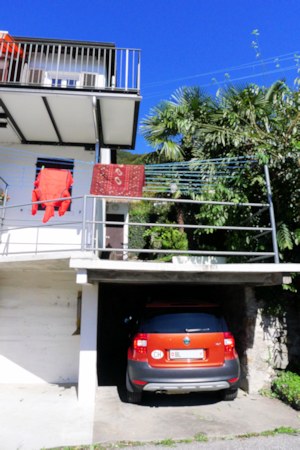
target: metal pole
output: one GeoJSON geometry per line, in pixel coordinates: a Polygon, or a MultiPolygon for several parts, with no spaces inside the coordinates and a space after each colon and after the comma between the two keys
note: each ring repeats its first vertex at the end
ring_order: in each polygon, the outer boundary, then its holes
{"type": "Polygon", "coordinates": [[[95,164],[98,164],[100,161],[100,150],[99,141],[96,141],[95,146],[95,164]]]}
{"type": "Polygon", "coordinates": [[[86,224],[87,204],[87,198],[86,194],[83,198],[83,211],[82,228],[82,232],[81,247],[81,251],[85,251],[86,249],[86,237],[87,233],[86,224]]]}
{"type": "Polygon", "coordinates": [[[276,226],[274,210],[272,196],[271,186],[270,181],[269,170],[267,165],[264,165],[265,181],[266,179],[267,194],[269,206],[269,210],[271,226],[272,230],[272,239],[274,255],[274,261],[277,265],[279,262],[279,257],[277,241],[276,230],[276,226]]]}

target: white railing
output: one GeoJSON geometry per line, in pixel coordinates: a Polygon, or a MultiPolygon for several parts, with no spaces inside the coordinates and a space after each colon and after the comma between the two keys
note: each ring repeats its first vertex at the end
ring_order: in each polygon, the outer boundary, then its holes
{"type": "MultiPolygon", "coordinates": [[[[230,258],[231,261],[246,262],[272,259],[277,263],[277,243],[273,241],[273,230],[269,223],[268,212],[270,203],[246,203],[203,201],[198,201],[183,199],[143,197],[138,198],[101,196],[87,195],[83,197],[72,197],[72,205],[80,204],[81,215],[80,220],[71,220],[67,213],[63,217],[53,218],[45,224],[41,223],[44,212],[40,211],[38,219],[29,217],[26,223],[9,219],[9,210],[22,208],[31,206],[31,204],[13,205],[6,205],[6,214],[2,229],[2,241],[0,245],[0,255],[4,256],[16,254],[73,251],[80,250],[102,258],[114,258],[126,260],[135,259],[153,260],[162,257],[183,256],[196,257],[205,256],[230,258]],[[219,205],[223,207],[247,209],[250,218],[257,215],[252,210],[256,210],[264,223],[260,225],[254,224],[237,226],[228,224],[220,226],[199,223],[196,219],[196,214],[189,223],[180,224],[173,222],[166,221],[162,223],[132,219],[137,202],[150,203],[157,209],[168,206],[177,208],[198,208],[204,205],[219,205]],[[186,233],[202,232],[208,229],[217,231],[225,235],[229,233],[251,234],[253,244],[252,249],[245,247],[237,251],[233,251],[228,248],[207,248],[203,238],[203,245],[199,244],[197,248],[185,244],[178,246],[178,242],[163,238],[163,231],[170,230],[176,230],[186,233]],[[122,230],[122,241],[119,246],[107,245],[107,233],[113,226],[122,230]],[[112,213],[109,220],[107,214],[109,205],[115,210],[118,204],[128,209],[124,216],[124,220],[114,219],[112,213]],[[257,241],[267,238],[269,250],[263,251],[257,251],[257,241]],[[143,239],[146,231],[150,239],[144,241],[144,245],[135,242],[135,238],[138,233],[143,239]]],[[[180,240],[181,236],[177,235],[176,239],[180,240]]],[[[0,213],[4,208],[0,206],[0,213]]]]}
{"type": "Polygon", "coordinates": [[[140,63],[141,53],[139,49],[119,48],[104,45],[67,43],[57,41],[53,42],[30,40],[17,40],[8,44],[0,40],[0,85],[10,85],[14,86],[74,89],[103,90],[117,90],[133,92],[140,92],[140,63]]]}

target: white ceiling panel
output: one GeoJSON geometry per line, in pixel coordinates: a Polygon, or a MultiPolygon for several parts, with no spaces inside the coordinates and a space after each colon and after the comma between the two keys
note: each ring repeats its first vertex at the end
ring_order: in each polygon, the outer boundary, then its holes
{"type": "Polygon", "coordinates": [[[21,142],[17,135],[12,128],[9,123],[6,128],[0,128],[0,142],[1,144],[14,143],[19,143],[21,142]]]}
{"type": "Polygon", "coordinates": [[[133,138],[133,126],[135,118],[135,101],[132,99],[102,98],[100,101],[100,106],[102,125],[103,141],[107,144],[124,146],[125,145],[131,146],[133,138]]]}
{"type": "Polygon", "coordinates": [[[133,148],[136,133],[138,108],[140,97],[114,93],[110,95],[98,93],[94,95],[90,92],[86,93],[71,91],[38,90],[34,91],[25,89],[16,91],[0,91],[0,110],[5,113],[11,123],[7,128],[0,128],[0,143],[18,143],[21,139],[23,143],[78,145],[95,144],[97,138],[96,127],[102,147],[112,147],[133,148]],[[96,96],[100,112],[96,110],[94,116],[93,100],[96,96]],[[13,122],[15,130],[9,127],[13,122]],[[94,123],[97,116],[99,123],[94,123]]]}
{"type": "Polygon", "coordinates": [[[92,98],[90,97],[64,95],[56,96],[48,95],[47,100],[56,124],[63,142],[76,143],[95,143],[95,129],[93,117],[92,98]]]}
{"type": "Polygon", "coordinates": [[[41,141],[58,142],[58,139],[44,103],[41,95],[37,95],[28,93],[19,93],[1,93],[1,98],[9,112],[18,126],[22,133],[28,141],[41,141]]]}

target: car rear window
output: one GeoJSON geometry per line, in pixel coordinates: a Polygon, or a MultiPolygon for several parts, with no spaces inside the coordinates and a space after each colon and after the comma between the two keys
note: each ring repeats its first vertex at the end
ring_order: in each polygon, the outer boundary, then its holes
{"type": "Polygon", "coordinates": [[[142,320],[139,329],[140,332],[145,333],[184,333],[188,332],[201,333],[210,333],[228,331],[224,319],[220,316],[212,314],[199,312],[192,312],[180,313],[176,312],[174,313],[170,313],[152,314],[142,320]]]}

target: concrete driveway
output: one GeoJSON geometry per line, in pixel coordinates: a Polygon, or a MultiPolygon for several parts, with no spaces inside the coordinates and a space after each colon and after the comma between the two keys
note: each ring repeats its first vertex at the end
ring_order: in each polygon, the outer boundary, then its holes
{"type": "Polygon", "coordinates": [[[246,394],[240,391],[237,399],[233,402],[220,402],[217,396],[212,394],[168,396],[148,395],[142,405],[132,405],[121,402],[116,386],[98,388],[96,401],[96,405],[79,405],[77,398],[77,392],[74,386],[66,387],[44,384],[46,385],[0,385],[0,448],[4,450],[38,450],[42,448],[59,447],[100,442],[114,442],[122,440],[137,441],[159,441],[170,438],[175,439],[191,438],[198,433],[205,433],[209,437],[231,436],[268,430],[283,426],[300,429],[299,413],[276,400],[246,394]]]}
{"type": "Polygon", "coordinates": [[[248,395],[240,390],[237,399],[232,402],[220,401],[218,395],[209,393],[182,395],[162,395],[148,394],[141,405],[134,405],[121,403],[116,387],[104,387],[98,389],[95,413],[93,441],[98,442],[125,440],[134,441],[159,441],[170,438],[175,439],[191,438],[199,433],[203,433],[210,437],[226,437],[270,430],[284,426],[300,429],[300,414],[278,400],[267,398],[257,395],[248,395]]]}

